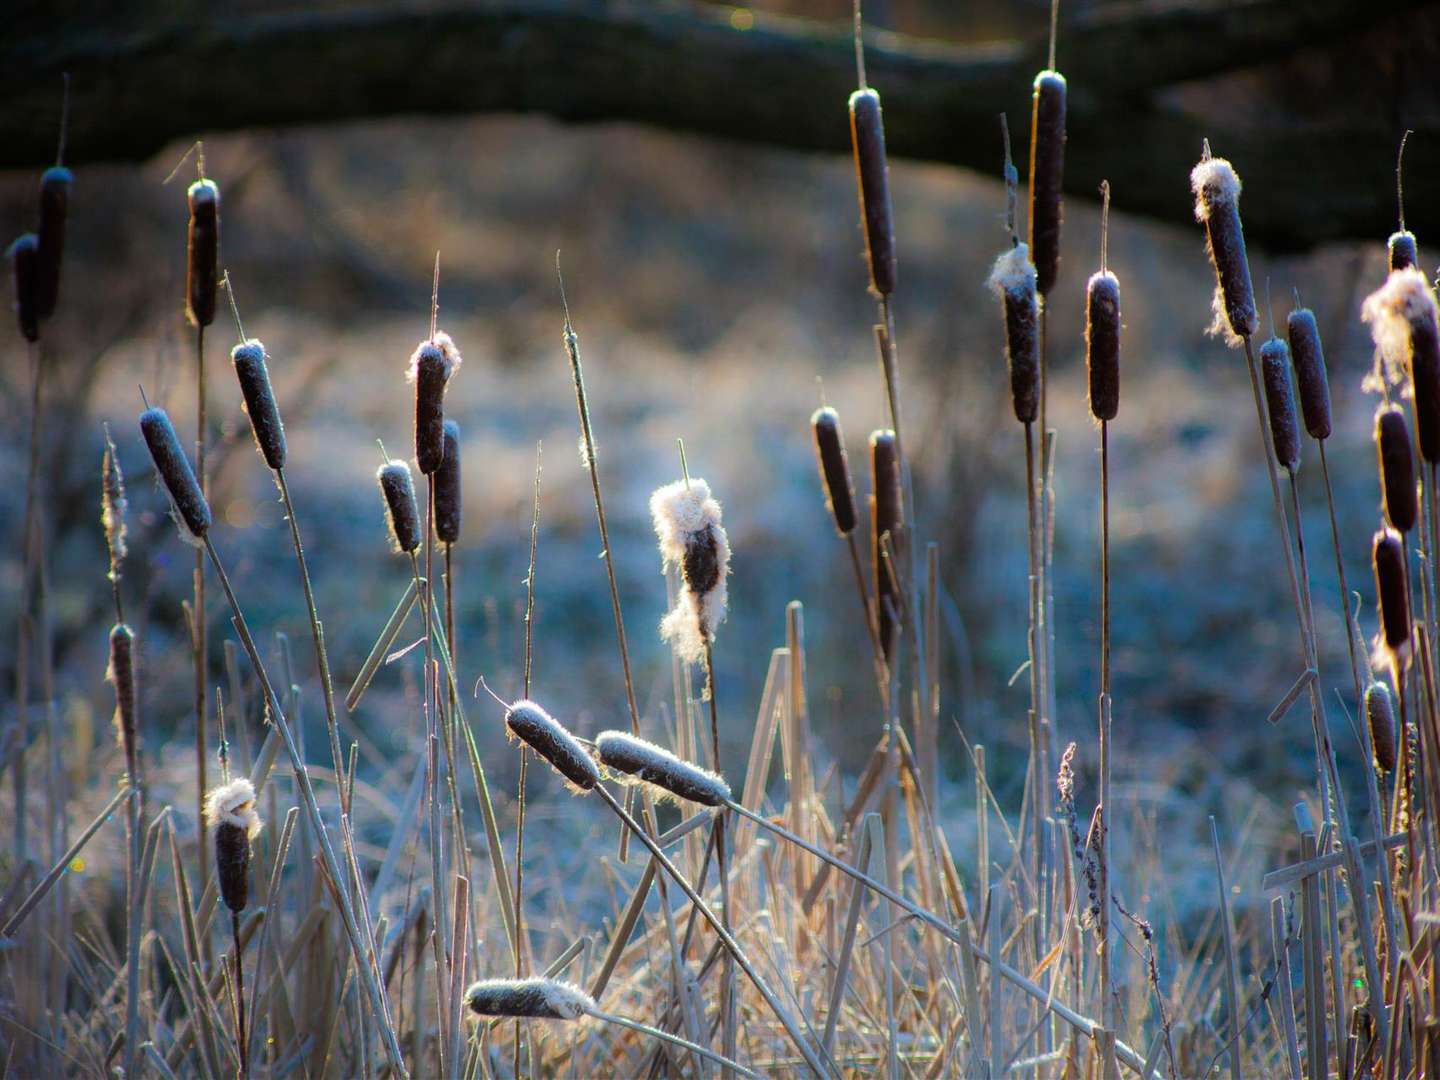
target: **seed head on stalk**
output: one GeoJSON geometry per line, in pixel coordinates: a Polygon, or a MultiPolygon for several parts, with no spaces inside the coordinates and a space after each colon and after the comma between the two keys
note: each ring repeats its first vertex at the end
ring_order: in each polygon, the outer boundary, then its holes
{"type": "Polygon", "coordinates": [[[1197,220],[1205,227],[1208,251],[1218,280],[1212,304],[1214,319],[1209,329],[1235,347],[1258,330],[1258,317],[1238,204],[1241,191],[1241,181],[1229,160],[1211,156],[1207,141],[1201,160],[1191,172],[1191,186],[1195,201],[1194,211],[1197,220]]]}
{"type": "Polygon", "coordinates": [[[682,661],[697,663],[703,660],[705,647],[726,615],[730,546],[721,519],[723,510],[704,479],[693,477],[662,486],[650,496],[650,509],[665,569],[673,565],[680,569],[683,586],[674,608],[661,621],[661,637],[673,644],[682,661]]]}

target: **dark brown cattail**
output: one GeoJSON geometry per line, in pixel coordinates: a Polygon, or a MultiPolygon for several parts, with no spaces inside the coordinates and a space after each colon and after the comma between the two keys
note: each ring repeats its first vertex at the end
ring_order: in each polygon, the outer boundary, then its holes
{"type": "Polygon", "coordinates": [[[232,349],[231,355],[244,400],[257,447],[271,470],[283,469],[286,459],[286,441],[283,425],[269,377],[264,346],[258,339],[250,339],[232,349]]]}
{"type": "Polygon", "coordinates": [[[40,319],[49,319],[57,307],[69,197],[73,176],[69,169],[58,165],[47,169],[42,175],[40,185],[38,243],[37,313],[40,319]]]}
{"type": "Polygon", "coordinates": [[[417,464],[422,474],[429,476],[439,469],[444,457],[443,400],[447,383],[461,361],[461,356],[449,335],[439,332],[420,344],[411,356],[407,378],[415,387],[415,451],[417,464]]]}
{"type": "Polygon", "coordinates": [[[1271,436],[1277,463],[1293,474],[1298,469],[1300,461],[1300,435],[1291,375],[1290,351],[1283,340],[1273,336],[1261,346],[1260,354],[1271,436]]]}
{"type": "Polygon", "coordinates": [[[204,537],[212,522],[211,510],[185,454],[170,419],[162,408],[149,408],[140,416],[140,427],[155,467],[163,482],[176,513],[189,533],[197,539],[204,537]]]}
{"type": "Polygon", "coordinates": [[[844,446],[838,415],[834,409],[827,406],[819,409],[813,414],[811,420],[820,472],[828,506],[838,531],[842,536],[851,534],[858,524],[847,454],[844,446]]]}
{"type": "Polygon", "coordinates": [[[1389,238],[1387,244],[1390,272],[1418,266],[1418,252],[1416,238],[1412,232],[1403,229],[1392,234],[1389,238]]]}
{"type": "Polygon", "coordinates": [[[1391,273],[1384,285],[1366,299],[1362,307],[1362,318],[1371,324],[1373,337],[1377,347],[1377,369],[1366,382],[1366,388],[1401,385],[1408,376],[1414,406],[1420,452],[1427,462],[1440,462],[1440,327],[1437,323],[1437,304],[1429,283],[1418,269],[1410,268],[1391,273]]]}
{"type": "Polygon", "coordinates": [[[398,551],[406,554],[415,552],[420,544],[420,522],[410,467],[403,461],[396,459],[388,462],[377,471],[377,479],[385,502],[392,541],[398,551]]]}
{"type": "Polygon", "coordinates": [[[206,797],[205,812],[207,822],[214,831],[217,872],[221,896],[230,911],[237,914],[244,911],[248,902],[248,883],[251,842],[261,829],[262,823],[255,809],[256,795],[251,782],[244,778],[237,778],[211,791],[206,797]]]}
{"type": "Polygon", "coordinates": [[[888,534],[890,555],[898,556],[900,535],[903,525],[900,466],[894,432],[890,430],[879,430],[871,433],[870,440],[873,494],[871,500],[873,565],[875,574],[880,636],[883,653],[888,664],[893,658],[900,626],[900,598],[895,579],[899,570],[886,556],[882,541],[888,534]]]}
{"type": "Polygon", "coordinates": [[[660,623],[661,638],[671,642],[678,656],[685,662],[701,662],[719,624],[726,619],[730,546],[722,521],[722,510],[705,480],[694,476],[662,486],[652,493],[649,505],[664,567],[677,566],[684,586],[672,608],[660,623]]]}
{"type": "Polygon", "coordinates": [[[1036,76],[1033,87],[1030,168],[1030,226],[1029,243],[1036,269],[1038,292],[1044,296],[1050,295],[1058,277],[1063,206],[1062,202],[1066,127],[1067,87],[1065,78],[1056,70],[1044,70],[1036,76]]]}
{"type": "Polygon", "coordinates": [[[1119,341],[1121,325],[1119,281],[1113,273],[1103,270],[1091,276],[1087,285],[1086,327],[1085,332],[1090,407],[1095,420],[1112,421],[1118,413],[1119,389],[1119,341]]]}
{"type": "Polygon", "coordinates": [[[209,326],[214,320],[218,293],[219,217],[219,189],[212,180],[202,178],[191,185],[187,194],[190,212],[188,233],[187,288],[187,311],[190,321],[197,326],[209,326]]]}
{"type": "Polygon", "coordinates": [[[1329,437],[1332,431],[1331,406],[1327,371],[1317,323],[1313,311],[1306,308],[1297,308],[1291,311],[1287,319],[1287,330],[1294,368],[1298,395],[1306,430],[1314,439],[1323,440],[1329,437]]]}
{"type": "Polygon", "coordinates": [[[465,991],[464,1000],[473,1013],[484,1016],[523,1017],[549,1019],[574,1020],[594,1009],[596,1004],[589,995],[575,986],[551,979],[532,977],[524,979],[489,979],[474,983],[465,991]]]}
{"type": "Polygon", "coordinates": [[[596,763],[569,731],[532,700],[520,700],[508,706],[505,718],[507,728],[548,762],[578,791],[589,791],[599,783],[600,775],[596,763]]]}
{"type": "Polygon", "coordinates": [[[1413,529],[1418,519],[1418,506],[1416,476],[1412,447],[1404,412],[1393,404],[1378,407],[1375,419],[1375,439],[1381,483],[1383,505],[1386,518],[1392,528],[1403,534],[1413,529]]]}
{"type": "Polygon", "coordinates": [[[861,214],[864,224],[867,256],[872,287],[877,294],[888,297],[894,290],[897,282],[896,250],[880,94],[869,87],[853,92],[849,100],[849,109],[853,151],[858,183],[861,214]]]}
{"type": "Polygon", "coordinates": [[[1379,681],[1370,683],[1364,694],[1364,705],[1371,736],[1375,765],[1382,772],[1389,773],[1395,770],[1397,760],[1396,751],[1396,726],[1392,699],[1387,686],[1379,681]]]}
{"type": "Polygon", "coordinates": [[[1208,152],[1191,172],[1191,185],[1195,200],[1195,217],[1205,226],[1208,250],[1218,279],[1212,307],[1215,317],[1210,329],[1225,336],[1232,345],[1256,333],[1258,318],[1238,204],[1241,188],[1240,178],[1227,160],[1209,156],[1208,152]]]}
{"type": "Polygon", "coordinates": [[[1390,653],[1400,652],[1410,639],[1410,620],[1402,540],[1394,530],[1382,528],[1375,533],[1373,543],[1373,565],[1377,588],[1378,605],[1384,645],[1390,653]]]}
{"type": "Polygon", "coordinates": [[[9,248],[8,254],[10,258],[15,299],[15,308],[21,333],[29,343],[37,341],[39,336],[38,291],[38,241],[34,233],[25,233],[16,239],[9,248]]]}
{"type": "Polygon", "coordinates": [[[1037,419],[1040,395],[1039,311],[1035,267],[1029,260],[1027,246],[1019,243],[996,260],[989,279],[989,285],[1002,301],[1006,334],[1006,350],[1011,382],[1012,404],[1015,416],[1021,423],[1030,423],[1037,419]]]}
{"type": "Polygon", "coordinates": [[[611,730],[596,736],[596,749],[601,763],[608,768],[656,786],[680,798],[710,806],[723,806],[732,799],[731,788],[721,776],[687,762],[659,746],[625,732],[611,730]]]}
{"type": "Polygon", "coordinates": [[[131,782],[135,782],[137,749],[135,716],[136,698],[133,648],[134,634],[130,627],[123,623],[116,623],[109,634],[109,666],[107,675],[114,687],[116,702],[114,721],[121,748],[126,760],[127,772],[131,782]]]}
{"type": "Polygon", "coordinates": [[[459,433],[458,424],[452,420],[445,420],[443,424],[443,460],[436,474],[435,501],[435,532],[441,543],[458,543],[462,522],[462,487],[459,433]]]}

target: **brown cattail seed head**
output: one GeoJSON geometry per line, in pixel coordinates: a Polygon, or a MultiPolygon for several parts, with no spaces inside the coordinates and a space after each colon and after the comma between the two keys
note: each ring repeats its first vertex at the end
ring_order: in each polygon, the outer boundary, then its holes
{"type": "Polygon", "coordinates": [[[377,471],[377,478],[386,506],[388,520],[393,544],[400,553],[412,553],[418,549],[420,542],[420,523],[410,467],[403,461],[396,459],[388,462],[377,471]]]}
{"type": "Polygon", "coordinates": [[[286,441],[283,425],[268,374],[265,349],[259,339],[251,339],[233,348],[231,354],[257,447],[270,469],[278,470],[284,467],[286,459],[286,441]]]}
{"type": "Polygon", "coordinates": [[[57,305],[69,198],[73,175],[69,169],[57,165],[47,169],[42,175],[40,185],[38,244],[37,312],[40,319],[48,319],[54,312],[57,305]]]}
{"type": "Polygon", "coordinates": [[[188,232],[187,292],[187,311],[190,321],[198,326],[207,326],[214,322],[218,289],[219,223],[219,188],[210,179],[199,179],[187,190],[190,213],[188,232]]]}
{"type": "Polygon", "coordinates": [[[1002,301],[1005,320],[1006,349],[1011,381],[1012,403],[1016,419],[1023,423],[1032,423],[1038,416],[1040,393],[1039,309],[1036,285],[1036,269],[1029,259],[1027,246],[1019,244],[996,259],[988,284],[1002,301]]]}
{"type": "Polygon", "coordinates": [[[17,238],[10,247],[8,253],[11,263],[16,312],[21,333],[29,343],[37,341],[39,336],[38,241],[34,233],[26,233],[17,238]]]}
{"type": "Polygon", "coordinates": [[[1279,337],[1272,337],[1262,345],[1260,352],[1263,379],[1273,445],[1277,463],[1292,473],[1298,469],[1300,460],[1300,437],[1292,382],[1289,349],[1279,337]]]}
{"type": "Polygon", "coordinates": [[[1403,546],[1400,536],[1391,529],[1381,529],[1375,533],[1373,544],[1373,564],[1377,587],[1378,604],[1384,645],[1390,653],[1398,652],[1408,643],[1410,636],[1410,620],[1405,571],[1403,546]]]}
{"type": "Polygon", "coordinates": [[[826,495],[826,500],[838,532],[843,536],[852,533],[857,523],[857,518],[847,456],[840,427],[838,415],[834,409],[827,406],[819,409],[813,414],[811,420],[820,472],[826,495]]]}
{"type": "Polygon", "coordinates": [[[878,295],[887,296],[894,291],[897,281],[896,251],[880,95],[870,87],[852,92],[849,103],[852,144],[859,188],[860,207],[865,230],[866,248],[872,287],[878,295]]]}
{"type": "Polygon", "coordinates": [[[1209,330],[1224,336],[1233,345],[1254,334],[1259,324],[1238,204],[1242,184],[1231,164],[1223,158],[1206,157],[1191,172],[1191,185],[1195,200],[1195,217],[1205,226],[1209,253],[1217,276],[1217,286],[1212,306],[1216,317],[1209,330]]]}
{"type": "Polygon", "coordinates": [[[205,801],[206,823],[214,830],[217,873],[222,898],[229,909],[238,914],[246,908],[248,901],[248,877],[251,842],[263,826],[255,808],[256,794],[250,780],[238,778],[209,791],[205,801]]]}
{"type": "Polygon", "coordinates": [[[1119,341],[1121,325],[1119,284],[1113,272],[1100,271],[1090,277],[1087,287],[1086,326],[1085,331],[1087,368],[1089,377],[1089,401],[1092,414],[1097,420],[1112,421],[1118,413],[1119,389],[1119,341]]]}
{"type": "Polygon", "coordinates": [[[1041,295],[1049,295],[1057,280],[1060,256],[1067,93],[1066,79],[1058,71],[1044,70],[1035,77],[1033,92],[1030,169],[1031,192],[1029,241],[1037,273],[1037,288],[1041,295]]]}
{"type": "Polygon", "coordinates": [[[1392,234],[1389,238],[1387,244],[1389,260],[1389,268],[1391,272],[1418,266],[1418,252],[1415,234],[1403,229],[1392,234]]]}
{"type": "Polygon", "coordinates": [[[687,762],[659,746],[625,732],[611,730],[600,733],[595,741],[599,759],[607,768],[656,786],[680,798],[710,806],[722,806],[732,799],[731,789],[721,776],[687,762]]]}
{"type": "Polygon", "coordinates": [[[1389,773],[1395,770],[1397,760],[1396,749],[1396,726],[1392,699],[1387,686],[1377,681],[1370,684],[1364,695],[1364,705],[1370,732],[1375,764],[1380,771],[1389,773]]]}
{"type": "Polygon", "coordinates": [[[903,525],[900,466],[894,431],[878,430],[870,436],[872,476],[872,551],[877,593],[878,621],[882,650],[887,663],[892,661],[900,627],[900,598],[894,578],[898,571],[885,556],[881,540],[888,534],[890,538],[890,553],[898,556],[901,530],[903,525]]]}
{"type": "Polygon", "coordinates": [[[1313,439],[1324,440],[1332,433],[1332,423],[1328,376],[1316,319],[1313,312],[1305,307],[1290,311],[1287,321],[1287,330],[1295,373],[1298,395],[1306,429],[1313,439]]]}
{"type": "Polygon", "coordinates": [[[181,445],[172,423],[163,408],[151,408],[141,414],[140,427],[155,467],[163,482],[176,513],[190,535],[197,539],[205,536],[212,522],[211,510],[181,445]]]}
{"type": "Polygon", "coordinates": [[[596,1004],[589,995],[575,986],[551,979],[532,977],[524,979],[490,979],[474,983],[464,992],[464,1001],[471,1011],[482,1016],[526,1017],[548,1019],[574,1020],[594,1009],[596,1004]]]}
{"type": "Polygon", "coordinates": [[[459,435],[458,424],[452,420],[445,420],[443,424],[443,460],[436,474],[435,501],[435,524],[436,534],[441,542],[453,544],[459,540],[462,518],[462,486],[459,435]]]}
{"type": "Polygon", "coordinates": [[[135,783],[135,767],[137,750],[135,717],[136,709],[136,697],[133,649],[134,635],[130,626],[118,622],[109,633],[109,668],[107,674],[114,687],[116,702],[114,721],[121,748],[124,754],[131,783],[135,783]]]}
{"type": "Polygon", "coordinates": [[[1375,421],[1375,436],[1385,515],[1391,527],[1403,534],[1414,528],[1418,518],[1418,503],[1415,465],[1409,432],[1403,411],[1396,405],[1382,405],[1377,411],[1375,421]]]}
{"type": "Polygon", "coordinates": [[[594,760],[568,730],[533,701],[521,700],[508,707],[505,718],[508,730],[532,748],[564,777],[576,791],[591,791],[600,781],[599,769],[594,760]]]}
{"type": "Polygon", "coordinates": [[[420,472],[427,476],[439,470],[444,454],[443,419],[443,400],[447,383],[461,361],[461,356],[448,334],[437,332],[433,338],[422,341],[411,356],[407,378],[415,387],[415,455],[420,472]]]}
{"type": "Polygon", "coordinates": [[[728,598],[728,576],[731,551],[722,520],[722,509],[704,478],[692,477],[659,487],[651,494],[649,506],[664,567],[677,566],[684,586],[674,605],[661,622],[661,638],[671,642],[680,658],[688,663],[704,660],[706,644],[726,617],[728,598]]]}

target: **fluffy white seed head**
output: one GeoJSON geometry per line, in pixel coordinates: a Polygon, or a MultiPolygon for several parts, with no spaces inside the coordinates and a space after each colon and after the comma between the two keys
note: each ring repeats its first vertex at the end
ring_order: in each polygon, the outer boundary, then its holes
{"type": "Polygon", "coordinates": [[[243,776],[213,789],[207,794],[205,802],[205,820],[212,829],[222,824],[228,824],[244,830],[249,838],[253,839],[261,831],[262,822],[256,810],[256,793],[250,781],[243,776]]]}
{"type": "Polygon", "coordinates": [[[556,980],[537,977],[522,979],[488,979],[475,982],[465,991],[464,1000],[473,1013],[483,1016],[507,1016],[574,1020],[594,1010],[596,1006],[590,995],[574,985],[556,980]]]}
{"type": "Polygon", "coordinates": [[[461,354],[451,337],[445,331],[437,331],[433,339],[428,338],[420,342],[410,357],[406,375],[407,382],[413,383],[418,376],[419,367],[422,357],[438,355],[442,363],[442,369],[446,382],[450,379],[463,361],[461,354]]]}
{"type": "Polygon", "coordinates": [[[1236,202],[1241,192],[1241,182],[1234,168],[1227,159],[1216,157],[1209,157],[1199,162],[1191,171],[1191,185],[1195,200],[1194,212],[1197,222],[1205,223],[1215,208],[1236,202]]]}
{"type": "Polygon", "coordinates": [[[1423,273],[1414,267],[1393,271],[1382,286],[1367,297],[1362,306],[1362,320],[1370,324],[1376,349],[1373,367],[1361,386],[1367,391],[1381,393],[1387,388],[1400,387],[1402,396],[1410,396],[1409,364],[1413,327],[1436,319],[1437,310],[1435,297],[1423,273]]]}
{"type": "Polygon", "coordinates": [[[625,732],[612,730],[601,733],[596,739],[596,749],[601,762],[623,783],[649,782],[669,795],[712,806],[721,806],[733,799],[731,789],[723,777],[685,761],[660,746],[625,732]]]}
{"type": "Polygon", "coordinates": [[[996,260],[987,281],[988,285],[1001,300],[1007,294],[1033,293],[1036,286],[1036,269],[1029,257],[1028,245],[1020,243],[1001,254],[996,260]]]}
{"type": "Polygon", "coordinates": [[[660,487],[651,495],[650,508],[664,567],[679,566],[684,583],[675,607],[661,620],[661,637],[671,643],[682,660],[696,663],[703,658],[705,645],[726,615],[730,545],[721,521],[721,507],[702,478],[691,478],[660,487]]]}

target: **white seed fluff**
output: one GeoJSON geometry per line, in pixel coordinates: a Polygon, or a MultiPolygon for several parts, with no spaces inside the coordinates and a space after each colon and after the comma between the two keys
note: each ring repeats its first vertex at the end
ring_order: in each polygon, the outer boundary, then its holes
{"type": "Polygon", "coordinates": [[[650,508],[665,569],[677,565],[686,581],[674,608],[663,619],[660,627],[662,639],[670,642],[684,662],[698,662],[703,659],[705,644],[726,615],[730,545],[721,521],[721,507],[702,478],[691,478],[660,487],[651,495],[650,508]],[[696,582],[691,579],[692,568],[701,565],[714,571],[712,581],[696,582]]]}
{"type": "Polygon", "coordinates": [[[1197,222],[1204,223],[1209,219],[1212,208],[1230,204],[1238,200],[1242,185],[1237,173],[1229,161],[1218,157],[1210,157],[1199,162],[1191,171],[1191,187],[1196,200],[1194,210],[1197,222]]]}
{"type": "Polygon", "coordinates": [[[228,824],[245,830],[248,837],[253,840],[261,830],[262,822],[255,808],[256,794],[251,782],[243,776],[213,789],[207,794],[205,802],[205,820],[212,829],[222,824],[228,824]]]}
{"type": "Polygon", "coordinates": [[[437,331],[433,339],[428,338],[420,342],[412,354],[407,367],[406,381],[412,383],[417,379],[420,358],[429,352],[438,352],[443,364],[444,377],[447,382],[463,361],[461,354],[451,337],[443,331],[437,331]]]}
{"type": "Polygon", "coordinates": [[[1362,306],[1362,320],[1370,324],[1376,349],[1373,367],[1361,386],[1368,392],[1383,393],[1386,387],[1400,387],[1402,396],[1410,396],[1409,366],[1413,326],[1436,319],[1436,301],[1424,274],[1414,267],[1391,272],[1383,286],[1367,297],[1362,306]]]}
{"type": "Polygon", "coordinates": [[[996,259],[987,281],[988,285],[1002,300],[1006,294],[1032,293],[1036,286],[1036,268],[1029,258],[1027,244],[1019,243],[1003,253],[996,259]]]}

